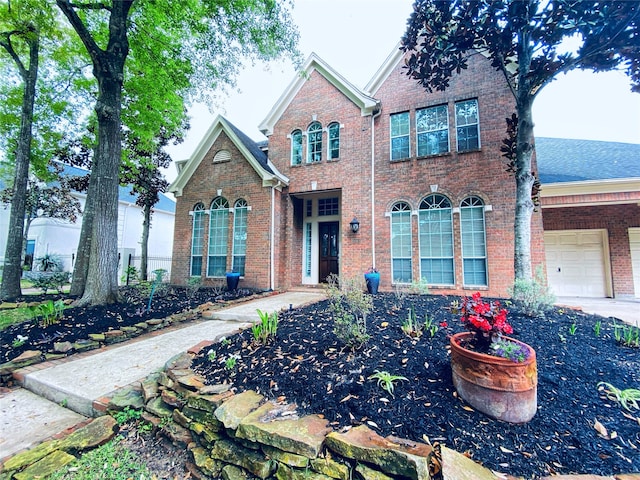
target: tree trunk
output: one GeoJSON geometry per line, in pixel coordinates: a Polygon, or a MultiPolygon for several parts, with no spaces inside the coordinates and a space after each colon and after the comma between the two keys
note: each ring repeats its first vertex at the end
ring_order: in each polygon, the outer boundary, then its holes
{"type": "Polygon", "coordinates": [[[82,223],[81,232],[77,249],[76,261],[74,265],[72,282],[70,290],[70,294],[79,297],[83,295],[86,287],[91,245],[91,238],[93,227],[93,221],[95,213],[94,201],[95,195],[91,192],[95,189],[93,176],[90,176],[89,185],[82,216],[82,223]]]}
{"type": "Polygon", "coordinates": [[[145,205],[143,209],[144,218],[143,223],[143,227],[141,245],[141,265],[140,270],[141,280],[147,280],[148,260],[148,245],[149,233],[151,218],[151,206],[145,205]]]}
{"type": "Polygon", "coordinates": [[[8,232],[1,286],[0,291],[0,298],[7,300],[13,299],[21,295],[20,281],[22,272],[22,251],[27,187],[31,148],[33,118],[36,92],[36,84],[38,72],[39,36],[38,32],[34,28],[33,35],[27,42],[29,46],[29,66],[27,71],[19,64],[24,85],[20,130],[16,153],[15,171],[8,232]]]}

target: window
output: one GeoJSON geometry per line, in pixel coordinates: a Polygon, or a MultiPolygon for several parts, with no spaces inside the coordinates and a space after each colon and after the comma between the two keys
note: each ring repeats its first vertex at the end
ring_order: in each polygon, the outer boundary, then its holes
{"type": "Polygon", "coordinates": [[[463,280],[465,286],[487,286],[487,266],[484,203],[480,198],[473,196],[463,200],[461,204],[460,215],[462,246],[463,268],[463,280]]]}
{"type": "Polygon", "coordinates": [[[204,236],[204,224],[205,212],[203,203],[198,203],[194,208],[193,212],[192,225],[191,259],[190,272],[190,276],[202,276],[202,256],[204,236]]]}
{"type": "Polygon", "coordinates": [[[215,155],[213,159],[213,163],[222,163],[227,162],[231,160],[231,153],[227,150],[219,150],[215,155]]]}
{"type": "Polygon", "coordinates": [[[418,156],[434,155],[449,152],[449,141],[448,108],[446,104],[439,106],[416,110],[417,153],[418,156]]]}
{"type": "Polygon", "coordinates": [[[311,277],[312,259],[312,223],[306,223],[305,226],[305,277],[311,277]]]}
{"type": "Polygon", "coordinates": [[[291,165],[300,165],[302,162],[302,132],[299,130],[294,130],[291,135],[291,165]]]}
{"type": "Polygon", "coordinates": [[[391,160],[396,160],[408,158],[410,157],[409,126],[409,112],[401,113],[390,115],[391,143],[391,160]]]}
{"type": "Polygon", "coordinates": [[[329,144],[328,157],[326,157],[330,160],[338,159],[340,152],[340,124],[336,122],[329,124],[328,129],[329,144]]]}
{"type": "Polygon", "coordinates": [[[306,217],[311,217],[312,215],[312,200],[306,200],[306,217]]]}
{"type": "Polygon", "coordinates": [[[452,210],[450,200],[441,194],[433,194],[428,196],[421,202],[419,214],[419,230],[421,275],[429,284],[448,285],[454,285],[454,265],[452,219],[452,210]]]}
{"type": "Polygon", "coordinates": [[[391,242],[392,264],[392,276],[393,282],[406,283],[411,283],[412,279],[412,264],[411,259],[412,253],[411,210],[409,205],[405,202],[399,202],[393,205],[391,213],[391,242]]]}
{"type": "Polygon", "coordinates": [[[321,161],[322,145],[322,128],[320,122],[313,122],[308,128],[308,137],[307,142],[308,146],[307,155],[307,163],[319,162],[321,161]]]}
{"type": "Polygon", "coordinates": [[[322,216],[339,215],[339,199],[336,197],[332,198],[326,198],[318,200],[318,216],[322,216]]]}
{"type": "Polygon", "coordinates": [[[480,149],[479,127],[478,103],[476,99],[459,102],[456,102],[455,107],[457,146],[459,152],[480,149]]]}
{"type": "Polygon", "coordinates": [[[216,197],[211,204],[210,217],[209,236],[207,276],[212,277],[219,277],[224,276],[226,269],[227,246],[228,230],[228,211],[229,205],[227,200],[222,197],[216,197]]]}
{"type": "Polygon", "coordinates": [[[248,209],[247,202],[242,199],[235,202],[234,209],[233,240],[233,245],[232,249],[233,255],[232,271],[240,273],[241,277],[245,275],[246,248],[247,236],[247,217],[248,209]]]}

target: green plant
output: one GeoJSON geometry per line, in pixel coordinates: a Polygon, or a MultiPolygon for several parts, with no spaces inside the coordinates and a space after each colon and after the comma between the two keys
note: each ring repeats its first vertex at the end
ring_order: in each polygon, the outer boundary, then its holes
{"type": "Polygon", "coordinates": [[[17,337],[13,340],[11,344],[13,348],[17,348],[25,344],[28,339],[28,337],[27,336],[17,335],[17,337]]]}
{"type": "Polygon", "coordinates": [[[69,399],[65,398],[60,401],[59,405],[64,408],[67,408],[68,404],[68,400],[69,399]]]}
{"type": "Polygon", "coordinates": [[[121,278],[121,282],[126,284],[128,285],[131,281],[135,281],[139,278],[139,274],[138,270],[135,266],[131,265],[129,265],[124,269],[123,274],[121,278]]]}
{"type": "Polygon", "coordinates": [[[252,332],[254,340],[258,343],[265,344],[273,337],[275,337],[278,326],[278,315],[276,311],[271,314],[257,309],[260,320],[260,322],[252,326],[252,332]]]}
{"type": "Polygon", "coordinates": [[[226,359],[225,364],[225,368],[228,370],[232,370],[235,368],[237,361],[237,357],[233,355],[232,355],[226,359]]]}
{"type": "Polygon", "coordinates": [[[131,422],[136,422],[141,419],[142,414],[142,410],[137,410],[127,406],[123,410],[119,411],[113,413],[112,416],[120,426],[121,425],[131,422]]]}
{"type": "Polygon", "coordinates": [[[35,259],[37,269],[42,272],[52,272],[61,271],[63,264],[62,260],[59,255],[55,254],[49,254],[49,253],[41,257],[35,259]]]}
{"type": "Polygon", "coordinates": [[[555,295],[550,291],[546,282],[542,266],[538,266],[533,278],[529,280],[525,279],[516,279],[512,287],[509,288],[508,292],[512,299],[522,310],[527,316],[534,317],[544,317],[545,313],[552,308],[555,301],[555,295]]]}
{"type": "Polygon", "coordinates": [[[202,277],[198,276],[193,276],[188,279],[186,289],[187,287],[187,295],[190,297],[194,297],[200,289],[202,285],[202,277]]]}
{"type": "Polygon", "coordinates": [[[373,380],[377,380],[377,384],[384,390],[393,396],[395,386],[395,382],[400,381],[409,381],[406,377],[395,375],[393,375],[386,371],[375,370],[375,373],[369,376],[368,379],[373,380]]]}
{"type": "Polygon", "coordinates": [[[636,326],[614,323],[614,337],[617,342],[625,346],[638,348],[640,345],[640,328],[636,326]]]}
{"type": "Polygon", "coordinates": [[[576,334],[577,330],[577,325],[575,321],[575,319],[571,325],[570,324],[569,330],[569,334],[573,336],[574,335],[576,334]]]}
{"type": "Polygon", "coordinates": [[[495,356],[501,357],[516,362],[525,362],[529,357],[529,350],[524,345],[505,339],[498,339],[491,344],[491,347],[495,356]]]}
{"type": "Polygon", "coordinates": [[[622,408],[630,412],[636,410],[640,410],[640,389],[628,388],[623,390],[615,387],[611,384],[606,382],[599,382],[597,386],[598,390],[602,392],[607,399],[618,402],[622,408]]]}
{"type": "Polygon", "coordinates": [[[415,309],[412,305],[408,310],[407,319],[403,323],[401,327],[402,331],[407,335],[414,338],[420,338],[423,333],[423,329],[427,325],[422,325],[418,323],[415,312],[415,309]]]}
{"type": "Polygon", "coordinates": [[[69,283],[69,272],[42,273],[38,272],[35,272],[30,275],[31,282],[33,287],[41,290],[43,294],[46,294],[48,290],[56,290],[60,293],[62,293],[64,286],[69,283]]]}
{"type": "Polygon", "coordinates": [[[122,445],[119,437],[98,448],[84,454],[77,460],[62,468],[48,478],[52,480],[91,479],[112,480],[139,479],[148,479],[153,478],[151,473],[142,461],[133,453],[122,445]]]}
{"type": "Polygon", "coordinates": [[[207,354],[207,358],[212,362],[215,360],[216,356],[216,351],[211,349],[212,350],[209,350],[207,354]]]}
{"type": "Polygon", "coordinates": [[[602,324],[600,320],[598,320],[594,325],[593,329],[596,337],[599,337],[601,333],[601,328],[602,324]]]}
{"type": "Polygon", "coordinates": [[[334,324],[333,332],[344,344],[354,350],[360,348],[370,337],[367,331],[367,325],[366,318],[373,308],[372,296],[365,294],[360,279],[347,280],[331,274],[328,278],[327,293],[333,314],[334,324]]]}
{"type": "Polygon", "coordinates": [[[52,301],[54,300],[49,300],[41,304],[28,307],[34,322],[40,322],[45,327],[58,323],[62,316],[64,311],[65,305],[62,300],[52,301]]]}
{"type": "Polygon", "coordinates": [[[221,343],[223,346],[227,346],[231,344],[231,340],[229,338],[225,337],[226,338],[221,339],[221,343]]]}
{"type": "Polygon", "coordinates": [[[415,280],[411,283],[410,287],[410,291],[415,294],[424,295],[429,295],[429,289],[427,280],[425,278],[421,278],[415,282],[415,280]]]}

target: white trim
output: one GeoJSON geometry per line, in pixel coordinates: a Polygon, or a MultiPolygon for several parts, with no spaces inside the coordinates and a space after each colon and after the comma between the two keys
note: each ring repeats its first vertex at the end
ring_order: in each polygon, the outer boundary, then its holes
{"type": "Polygon", "coordinates": [[[404,56],[404,54],[400,48],[400,41],[390,53],[371,79],[364,88],[364,92],[368,95],[374,96],[380,87],[389,76],[391,73],[397,66],[404,56]]]}

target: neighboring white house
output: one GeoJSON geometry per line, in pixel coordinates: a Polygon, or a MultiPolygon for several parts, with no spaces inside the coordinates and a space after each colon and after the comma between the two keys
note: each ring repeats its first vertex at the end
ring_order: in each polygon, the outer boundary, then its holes
{"type": "MultiPolygon", "coordinates": [[[[27,252],[32,254],[32,259],[37,259],[47,254],[55,254],[64,261],[64,271],[72,271],[75,261],[82,223],[82,216],[74,223],[62,219],[40,218],[33,220],[28,235],[27,252]]],[[[140,261],[143,217],[142,208],[135,204],[135,196],[131,194],[131,187],[120,187],[118,217],[118,248],[120,260],[119,277],[127,266],[130,256],[132,265],[139,267],[140,261]]],[[[173,241],[175,210],[175,201],[161,193],[159,202],[154,206],[148,244],[148,273],[158,268],[170,270],[173,241]]],[[[0,266],[4,261],[10,212],[10,205],[0,203],[0,266]]],[[[65,175],[85,175],[86,171],[78,168],[65,166],[65,175]]],[[[84,208],[86,193],[73,192],[84,208]]]]}

